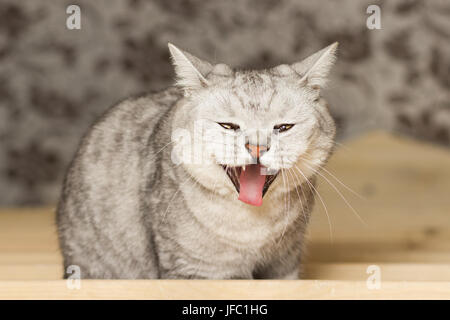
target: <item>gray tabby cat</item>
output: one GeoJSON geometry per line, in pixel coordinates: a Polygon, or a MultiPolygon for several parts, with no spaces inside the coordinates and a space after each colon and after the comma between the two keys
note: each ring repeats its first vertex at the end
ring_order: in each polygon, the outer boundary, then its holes
{"type": "Polygon", "coordinates": [[[259,71],[236,71],[223,64],[212,65],[169,44],[178,80],[177,86],[155,94],[128,99],[113,107],[94,125],[83,139],[67,174],[57,212],[57,223],[65,267],[76,265],[80,267],[82,278],[126,278],[271,279],[275,278],[298,279],[306,228],[314,200],[315,174],[327,160],[334,145],[335,126],[320,92],[335,59],[337,42],[316,53],[301,62],[259,71]]]}

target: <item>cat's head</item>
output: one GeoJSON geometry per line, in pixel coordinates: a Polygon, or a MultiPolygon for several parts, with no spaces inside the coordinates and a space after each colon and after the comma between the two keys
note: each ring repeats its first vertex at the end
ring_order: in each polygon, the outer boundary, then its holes
{"type": "Polygon", "coordinates": [[[184,92],[184,98],[178,103],[172,130],[172,138],[177,142],[172,159],[182,163],[193,178],[204,187],[224,196],[231,196],[249,204],[260,206],[266,193],[268,197],[275,197],[297,187],[310,177],[322,166],[329,156],[334,145],[335,125],[328,111],[326,103],[320,94],[335,59],[337,42],[321,50],[300,62],[289,65],[284,64],[270,69],[246,71],[234,70],[224,64],[212,64],[202,60],[169,44],[169,46],[177,77],[177,84],[184,92]]]}

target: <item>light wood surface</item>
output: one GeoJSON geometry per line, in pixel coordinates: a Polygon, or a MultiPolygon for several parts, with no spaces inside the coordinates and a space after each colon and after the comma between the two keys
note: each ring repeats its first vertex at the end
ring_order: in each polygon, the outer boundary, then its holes
{"type": "Polygon", "coordinates": [[[83,298],[182,299],[286,299],[405,298],[409,299],[426,298],[450,299],[450,151],[437,147],[378,132],[374,132],[338,148],[326,169],[365,199],[359,198],[340,184],[326,172],[321,173],[340,190],[357,215],[323,177],[319,181],[319,191],[328,209],[331,228],[322,204],[317,200],[310,230],[308,252],[304,275],[305,280],[297,281],[114,281],[82,280],[82,288],[78,290],[68,290],[66,281],[60,280],[63,274],[62,261],[58,248],[53,208],[17,208],[0,210],[0,298],[48,298],[79,299],[83,298]],[[379,266],[381,273],[381,290],[368,290],[366,283],[369,275],[366,271],[369,265],[379,266]]]}
{"type": "Polygon", "coordinates": [[[358,281],[314,280],[286,280],[282,281],[266,280],[247,281],[243,280],[139,280],[82,280],[80,289],[68,289],[65,281],[58,281],[1,281],[0,299],[157,299],[190,299],[195,300],[199,299],[248,300],[283,299],[287,300],[302,299],[438,299],[449,299],[450,282],[399,282],[384,281],[380,290],[368,290],[365,282],[358,281]]]}

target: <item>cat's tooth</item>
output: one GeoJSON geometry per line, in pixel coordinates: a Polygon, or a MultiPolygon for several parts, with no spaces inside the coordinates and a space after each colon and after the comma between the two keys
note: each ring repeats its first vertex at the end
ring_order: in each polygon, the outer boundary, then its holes
{"type": "Polygon", "coordinates": [[[243,167],[243,171],[245,171],[246,170],[246,166],[244,165],[243,167]]]}

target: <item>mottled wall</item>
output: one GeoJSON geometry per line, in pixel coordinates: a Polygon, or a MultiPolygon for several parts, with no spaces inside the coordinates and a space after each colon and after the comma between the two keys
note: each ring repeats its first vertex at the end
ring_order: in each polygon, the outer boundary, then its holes
{"type": "Polygon", "coordinates": [[[65,169],[81,136],[93,120],[113,103],[131,94],[164,88],[172,82],[173,72],[168,60],[167,41],[171,42],[199,56],[215,62],[225,62],[237,67],[262,68],[284,62],[293,62],[335,41],[340,41],[339,57],[327,95],[330,99],[333,114],[339,125],[340,138],[344,138],[371,128],[382,127],[450,146],[450,106],[449,99],[450,77],[450,1],[331,1],[255,0],[227,1],[167,0],[142,1],[134,0],[70,1],[44,0],[12,1],[0,0],[0,205],[31,205],[55,202],[65,169]],[[369,4],[380,4],[382,12],[382,30],[367,30],[365,9],[369,4]],[[78,4],[82,11],[82,30],[67,30],[65,9],[68,4],[78,4]]]}

